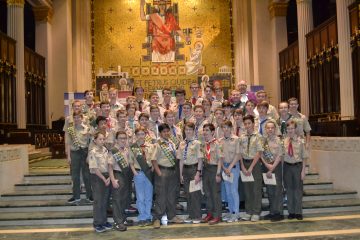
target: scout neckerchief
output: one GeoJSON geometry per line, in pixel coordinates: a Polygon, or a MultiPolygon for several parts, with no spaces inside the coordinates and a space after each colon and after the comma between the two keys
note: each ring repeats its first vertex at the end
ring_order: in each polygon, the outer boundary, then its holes
{"type": "Polygon", "coordinates": [[[75,127],[72,123],[68,128],[69,129],[67,129],[70,136],[75,147],[79,149],[82,147],[79,141],[78,137],[75,132],[75,127]]]}
{"type": "Polygon", "coordinates": [[[294,155],[293,147],[292,143],[292,139],[293,138],[289,137],[288,151],[288,155],[291,157],[295,156],[294,155]]]}
{"type": "Polygon", "coordinates": [[[206,150],[205,154],[207,161],[208,165],[210,163],[211,159],[211,153],[210,155],[211,151],[211,144],[216,141],[216,138],[215,138],[209,142],[206,142],[206,150]]]}
{"type": "Polygon", "coordinates": [[[269,146],[268,138],[265,138],[263,145],[263,150],[264,148],[263,153],[265,162],[270,164],[271,163],[274,161],[274,156],[269,146]]]}
{"type": "Polygon", "coordinates": [[[158,143],[164,154],[170,162],[172,166],[175,166],[175,148],[173,144],[170,140],[168,140],[162,139],[164,140],[159,140],[158,143]]]}
{"type": "Polygon", "coordinates": [[[252,134],[248,135],[250,134],[247,134],[248,139],[247,146],[247,154],[249,157],[250,153],[249,155],[250,150],[250,146],[251,138],[254,134],[253,132],[252,134]]]}
{"type": "MultiPolygon", "coordinates": [[[[266,117],[264,120],[260,121],[259,125],[259,132],[262,136],[263,134],[263,128],[262,127],[264,124],[268,119],[266,117]]],[[[258,119],[260,120],[260,118],[258,119]]]]}
{"type": "Polygon", "coordinates": [[[125,158],[121,152],[119,148],[113,147],[110,151],[116,162],[117,162],[121,169],[122,170],[126,169],[129,166],[125,158]]]}
{"type": "Polygon", "coordinates": [[[186,144],[184,151],[183,156],[184,163],[186,163],[187,158],[188,148],[190,144],[193,140],[185,140],[186,144]]]}

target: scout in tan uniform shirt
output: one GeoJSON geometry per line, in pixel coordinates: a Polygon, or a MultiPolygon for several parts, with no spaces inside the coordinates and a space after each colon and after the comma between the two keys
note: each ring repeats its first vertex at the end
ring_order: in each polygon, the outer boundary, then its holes
{"type": "Polygon", "coordinates": [[[202,222],[211,224],[218,224],[221,220],[221,210],[222,206],[221,199],[221,168],[222,164],[223,154],[221,147],[218,142],[216,138],[214,138],[215,132],[215,128],[213,124],[204,124],[203,130],[205,143],[204,146],[205,157],[203,171],[203,188],[205,193],[207,210],[208,212],[206,217],[202,219],[202,222]]]}
{"type": "Polygon", "coordinates": [[[186,139],[180,143],[179,149],[177,151],[177,158],[180,162],[180,179],[184,186],[187,198],[187,209],[189,213],[189,217],[184,221],[187,223],[200,223],[201,219],[201,191],[189,192],[190,182],[194,180],[197,185],[201,179],[201,174],[204,155],[202,149],[201,142],[195,139],[194,138],[194,131],[195,127],[194,123],[189,122],[185,126],[185,133],[186,139]]]}
{"type": "Polygon", "coordinates": [[[302,211],[303,183],[305,176],[305,170],[307,154],[305,147],[304,141],[301,137],[297,136],[295,131],[297,127],[296,122],[291,120],[287,124],[287,132],[288,136],[284,140],[284,181],[286,190],[287,198],[287,205],[289,214],[288,219],[293,219],[295,218],[299,220],[303,220],[302,211]]]}
{"type": "Polygon", "coordinates": [[[219,140],[219,144],[221,145],[224,157],[222,167],[224,173],[230,177],[232,176],[232,181],[224,181],[227,203],[228,201],[229,212],[223,219],[223,221],[232,222],[238,221],[239,215],[239,196],[238,185],[239,181],[240,169],[239,161],[241,157],[240,148],[240,141],[238,137],[232,134],[233,127],[231,121],[228,120],[223,123],[222,128],[224,133],[224,137],[219,140]]]}
{"type": "Polygon", "coordinates": [[[262,153],[261,160],[262,158],[264,172],[268,178],[272,178],[272,174],[275,173],[276,185],[266,185],[270,206],[270,210],[269,219],[272,221],[278,221],[283,220],[283,195],[282,172],[282,166],[281,162],[283,154],[283,149],[282,142],[276,133],[278,131],[277,126],[274,120],[270,120],[265,123],[265,133],[263,137],[263,143],[262,141],[264,151],[262,153]]]}
{"type": "Polygon", "coordinates": [[[83,121],[83,115],[79,110],[74,112],[72,116],[73,120],[73,124],[69,125],[65,130],[65,147],[67,152],[67,156],[71,169],[71,176],[73,184],[72,191],[73,195],[68,201],[68,203],[80,203],[80,172],[82,173],[83,179],[86,189],[87,202],[92,202],[93,200],[90,179],[90,174],[88,165],[86,161],[88,154],[88,149],[90,138],[90,131],[89,127],[83,121]]]}
{"type": "Polygon", "coordinates": [[[127,206],[127,201],[129,194],[129,179],[128,175],[129,169],[129,150],[127,147],[127,133],[124,131],[120,131],[115,134],[116,141],[114,147],[110,150],[110,154],[112,157],[109,163],[109,174],[111,181],[112,185],[112,205],[113,209],[114,229],[121,231],[126,231],[127,228],[124,224],[126,217],[124,213],[127,206]]]}
{"type": "Polygon", "coordinates": [[[240,137],[241,145],[242,146],[241,151],[241,170],[244,175],[249,176],[252,174],[254,178],[254,182],[243,182],[245,194],[245,205],[246,213],[241,219],[246,221],[250,220],[255,222],[259,220],[261,211],[262,189],[262,179],[261,162],[259,162],[260,156],[263,149],[261,143],[261,137],[258,133],[254,131],[254,117],[250,115],[243,117],[244,125],[246,129],[246,133],[240,137]]]}
{"type": "Polygon", "coordinates": [[[153,145],[145,141],[146,133],[146,129],[142,127],[138,127],[135,131],[136,142],[130,146],[129,163],[134,176],[134,182],[136,190],[136,205],[138,209],[139,213],[138,218],[138,226],[144,226],[152,224],[152,217],[151,212],[153,196],[153,171],[151,161],[151,157],[153,145]]]}
{"type": "Polygon", "coordinates": [[[179,175],[176,171],[176,148],[174,143],[169,139],[170,135],[170,128],[168,124],[164,123],[164,124],[159,125],[159,129],[160,139],[154,144],[154,148],[153,153],[151,158],[155,173],[155,197],[154,212],[153,216],[154,220],[154,224],[153,226],[155,229],[160,228],[160,220],[164,214],[167,214],[170,223],[181,223],[182,220],[176,216],[176,206],[178,193],[177,192],[178,188],[176,187],[179,183],[179,175]]]}
{"type": "Polygon", "coordinates": [[[206,119],[204,117],[204,108],[200,105],[198,105],[194,107],[194,112],[195,122],[194,120],[195,128],[195,139],[196,139],[203,143],[204,142],[203,127],[204,125],[208,123],[206,119]]]}
{"type": "Polygon", "coordinates": [[[88,157],[91,176],[91,182],[93,193],[94,200],[93,207],[93,216],[94,220],[93,224],[96,232],[103,232],[112,229],[112,225],[107,222],[107,201],[109,196],[109,192],[110,178],[108,172],[108,165],[111,161],[111,157],[108,152],[108,150],[104,147],[105,139],[104,135],[99,132],[94,135],[94,141],[95,145],[92,150],[89,151],[89,155],[88,157]]]}

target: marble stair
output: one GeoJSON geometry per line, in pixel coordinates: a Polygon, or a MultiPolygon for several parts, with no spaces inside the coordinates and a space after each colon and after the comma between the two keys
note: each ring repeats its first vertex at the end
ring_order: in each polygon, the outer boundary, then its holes
{"type": "MultiPolygon", "coordinates": [[[[83,199],[80,205],[75,205],[67,204],[67,199],[71,197],[71,180],[67,169],[62,169],[55,173],[45,172],[32,173],[25,176],[22,183],[15,186],[15,192],[4,194],[0,197],[0,226],[62,224],[88,224],[92,223],[92,205],[87,203],[83,199]]],[[[315,173],[311,173],[306,176],[304,183],[304,214],[317,213],[340,212],[360,210],[360,199],[357,198],[357,192],[334,189],[332,182],[320,180],[319,175],[315,173]]],[[[263,214],[267,214],[268,204],[268,200],[263,198],[263,214]]],[[[186,200],[180,196],[179,203],[186,207],[186,200]]],[[[178,215],[185,217],[187,214],[186,210],[182,211],[178,211],[178,215]]],[[[137,214],[131,214],[129,218],[135,218],[137,214]]],[[[83,193],[81,198],[86,199],[83,193]]]]}

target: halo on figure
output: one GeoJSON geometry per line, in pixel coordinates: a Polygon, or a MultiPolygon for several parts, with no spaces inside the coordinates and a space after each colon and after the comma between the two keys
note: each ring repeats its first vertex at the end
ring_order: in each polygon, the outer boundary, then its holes
{"type": "Polygon", "coordinates": [[[196,41],[194,45],[195,50],[196,49],[198,49],[202,50],[204,46],[203,42],[201,41],[196,41]]]}

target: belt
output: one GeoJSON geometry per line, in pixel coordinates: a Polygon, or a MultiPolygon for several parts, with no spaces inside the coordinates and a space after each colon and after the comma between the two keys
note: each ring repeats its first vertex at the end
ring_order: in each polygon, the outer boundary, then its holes
{"type": "Polygon", "coordinates": [[[247,162],[252,161],[253,161],[253,159],[243,159],[243,161],[249,161],[247,162]]]}
{"type": "Polygon", "coordinates": [[[217,169],[217,165],[209,164],[204,165],[205,168],[215,168],[216,167],[217,169]]]}
{"type": "Polygon", "coordinates": [[[198,163],[190,165],[184,165],[184,168],[196,168],[198,165],[198,163]]]}
{"type": "Polygon", "coordinates": [[[173,167],[167,167],[159,165],[159,168],[162,169],[171,170],[175,170],[175,169],[174,165],[173,167]]]}
{"type": "Polygon", "coordinates": [[[302,162],[291,163],[285,162],[284,163],[291,166],[294,166],[302,164],[302,162]]]}
{"type": "Polygon", "coordinates": [[[139,171],[143,171],[141,169],[135,168],[135,170],[139,172],[139,171]]]}
{"type": "Polygon", "coordinates": [[[117,170],[113,170],[114,173],[123,173],[121,171],[117,170]]]}

